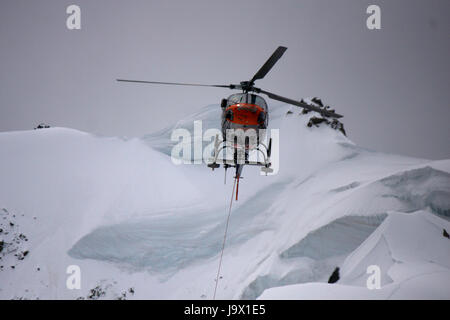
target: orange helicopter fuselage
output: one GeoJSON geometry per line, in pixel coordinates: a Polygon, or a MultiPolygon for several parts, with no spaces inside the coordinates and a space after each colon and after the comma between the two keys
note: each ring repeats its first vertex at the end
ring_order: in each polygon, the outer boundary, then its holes
{"type": "Polygon", "coordinates": [[[230,106],[226,108],[225,112],[232,112],[232,118],[227,120],[235,124],[242,125],[244,129],[247,126],[251,126],[251,127],[260,125],[264,125],[264,121],[261,121],[260,113],[265,113],[266,111],[261,107],[255,104],[245,103],[237,103],[230,106]]]}

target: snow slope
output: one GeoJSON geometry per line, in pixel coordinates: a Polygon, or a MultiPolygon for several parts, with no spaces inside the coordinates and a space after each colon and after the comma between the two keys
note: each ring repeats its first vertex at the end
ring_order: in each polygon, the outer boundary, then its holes
{"type": "Polygon", "coordinates": [[[342,266],[342,276],[338,284],[311,283],[293,285],[268,289],[261,295],[259,299],[450,299],[450,256],[449,252],[450,240],[442,236],[442,229],[450,229],[450,222],[442,220],[425,211],[418,211],[410,214],[395,212],[390,212],[387,218],[360,246],[347,257],[342,266]],[[367,268],[372,265],[378,265],[380,269],[381,288],[369,290],[366,285],[368,277],[367,268]]]}
{"type": "MultiPolygon", "coordinates": [[[[203,120],[203,129],[218,127],[220,107],[212,104],[171,127],[138,139],[127,140],[96,136],[70,129],[56,128],[0,134],[0,209],[1,237],[7,245],[0,253],[0,298],[63,299],[90,298],[175,299],[212,299],[232,184],[223,185],[223,170],[211,172],[205,165],[174,165],[168,155],[174,143],[169,140],[173,128],[181,127],[191,130],[193,120],[203,120]],[[81,289],[69,290],[66,286],[68,265],[78,265],[81,271],[81,289]]],[[[447,220],[450,215],[450,160],[432,161],[375,152],[355,145],[340,132],[325,126],[307,128],[306,123],[313,114],[303,115],[287,106],[279,106],[271,112],[271,127],[280,129],[280,172],[276,175],[264,177],[254,168],[244,168],[239,201],[234,203],[217,295],[221,299],[289,298],[321,298],[324,287],[328,298],[345,296],[375,298],[410,298],[409,286],[416,288],[416,296],[448,298],[448,252],[442,229],[450,231],[447,220]],[[383,287],[375,293],[365,287],[364,269],[367,261],[381,264],[383,287]],[[337,284],[324,284],[336,266],[341,267],[341,278],[337,284]],[[412,232],[415,237],[416,248],[406,240],[412,232]],[[388,255],[385,240],[396,248],[388,255]],[[417,245],[428,243],[437,245],[417,250],[417,245]],[[390,264],[389,255],[400,261],[390,264]],[[430,269],[443,272],[430,274],[430,269]]]]}

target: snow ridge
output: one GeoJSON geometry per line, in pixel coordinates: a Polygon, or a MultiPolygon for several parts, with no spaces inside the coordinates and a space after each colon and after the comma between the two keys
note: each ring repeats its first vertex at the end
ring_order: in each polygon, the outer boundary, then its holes
{"type": "MultiPolygon", "coordinates": [[[[0,207],[21,217],[18,225],[28,241],[21,243],[16,252],[29,251],[18,263],[11,254],[2,260],[5,266],[0,273],[0,298],[59,299],[95,298],[104,299],[210,299],[215,285],[214,281],[226,217],[226,207],[231,186],[223,184],[223,172],[211,171],[203,165],[174,165],[168,155],[174,143],[170,139],[171,129],[182,127],[192,131],[193,120],[203,120],[203,129],[218,127],[219,106],[211,105],[170,127],[139,139],[124,140],[97,136],[71,129],[55,128],[18,132],[0,133],[0,207]],[[66,268],[77,264],[82,271],[81,290],[68,290],[66,268]]],[[[357,146],[339,131],[324,124],[307,127],[313,113],[303,114],[297,109],[280,104],[271,111],[271,128],[280,129],[280,172],[266,178],[253,168],[245,168],[239,201],[233,206],[217,297],[221,299],[296,298],[448,298],[449,240],[442,236],[443,230],[450,231],[448,220],[450,209],[450,160],[433,161],[380,153],[357,146]],[[375,264],[381,267],[382,289],[373,291],[366,288],[367,264],[375,264]],[[340,280],[334,284],[325,283],[336,266],[340,267],[340,280]]],[[[0,233],[0,239],[11,240],[0,233]]]]}

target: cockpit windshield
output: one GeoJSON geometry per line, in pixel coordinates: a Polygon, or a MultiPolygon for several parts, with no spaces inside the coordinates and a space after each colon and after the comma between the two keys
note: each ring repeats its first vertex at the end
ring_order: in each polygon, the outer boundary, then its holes
{"type": "Polygon", "coordinates": [[[265,100],[259,96],[254,94],[248,93],[238,93],[240,94],[235,94],[231,95],[228,99],[228,106],[240,103],[244,103],[253,104],[257,105],[267,110],[267,106],[265,100]]]}

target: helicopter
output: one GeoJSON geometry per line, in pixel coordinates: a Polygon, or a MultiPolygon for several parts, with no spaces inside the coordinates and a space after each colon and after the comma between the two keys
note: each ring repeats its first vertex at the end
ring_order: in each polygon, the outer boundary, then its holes
{"type": "Polygon", "coordinates": [[[242,176],[243,167],[247,165],[260,166],[263,173],[267,174],[273,172],[270,159],[272,146],[271,137],[267,145],[263,143],[269,119],[269,111],[266,101],[258,94],[263,94],[272,99],[303,108],[309,111],[315,111],[326,117],[339,118],[344,117],[331,109],[322,108],[302,101],[298,101],[278,95],[268,91],[255,87],[255,81],[263,79],[287,50],[287,47],[279,46],[249,81],[242,81],[238,84],[228,84],[230,85],[168,82],[120,79],[116,81],[146,84],[187,86],[213,87],[235,89],[243,92],[230,95],[228,98],[222,99],[220,106],[222,110],[221,120],[222,132],[222,138],[216,135],[214,143],[214,149],[212,157],[207,165],[213,170],[223,164],[225,171],[230,167],[235,167],[235,181],[237,182],[236,201],[238,197],[239,180],[242,176]],[[252,161],[249,156],[252,151],[262,154],[262,160],[252,161]],[[231,148],[232,158],[227,158],[224,151],[231,148]]]}

